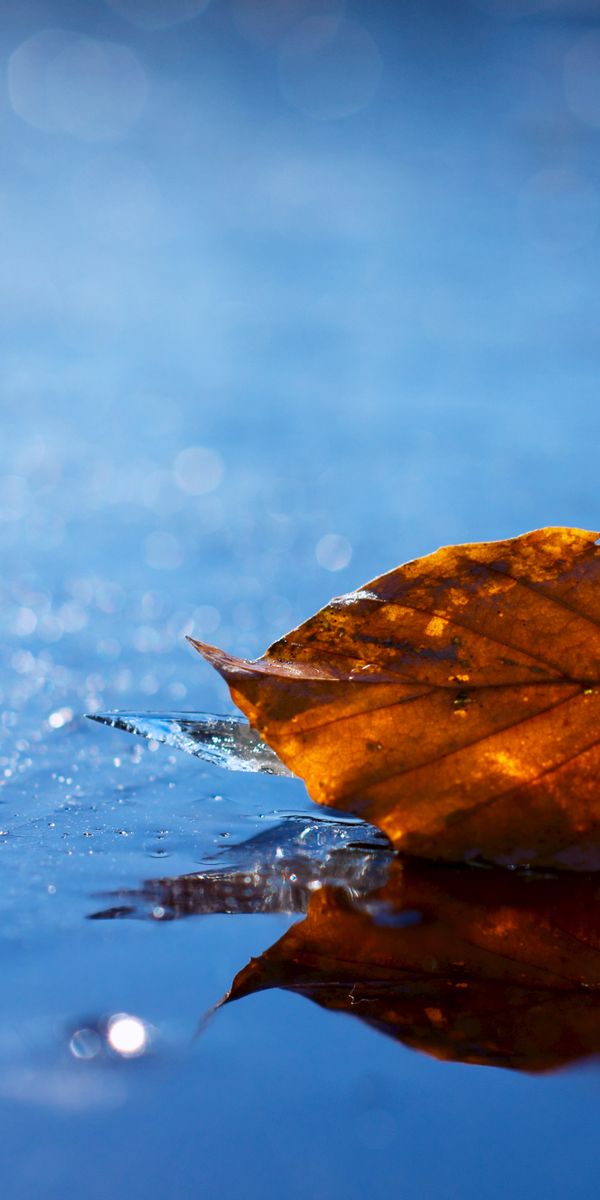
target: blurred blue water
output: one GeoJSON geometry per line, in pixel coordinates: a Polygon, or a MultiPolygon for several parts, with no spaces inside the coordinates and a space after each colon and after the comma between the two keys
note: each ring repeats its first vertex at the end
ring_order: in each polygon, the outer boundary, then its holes
{"type": "Polygon", "coordinates": [[[399,1184],[419,1195],[493,1197],[536,1189],[550,1197],[591,1194],[598,1076],[591,1068],[545,1080],[430,1062],[349,1021],[277,992],[255,997],[220,1015],[194,1047],[187,1046],[198,1016],[224,992],[237,968],[282,932],[284,916],[212,917],[168,924],[86,923],[95,894],[157,874],[156,854],[167,856],[169,875],[192,870],[225,831],[240,839],[272,808],[308,808],[301,785],[284,780],[234,778],[81,722],[81,713],[102,707],[232,710],[223,685],[185,644],[186,631],[252,656],[335,594],[443,543],[507,536],[545,524],[596,525],[600,187],[600,11],[596,0],[357,1],[329,0],[27,0],[3,9],[0,31],[0,423],[0,623],[2,728],[0,805],[4,968],[0,1036],[6,1194],[59,1198],[79,1187],[92,1197],[159,1196],[166,1188],[222,1196],[382,1197],[399,1184]],[[139,1013],[162,1033],[156,1055],[107,1066],[71,1060],[68,1037],[83,1016],[122,1011],[139,1013]]]}

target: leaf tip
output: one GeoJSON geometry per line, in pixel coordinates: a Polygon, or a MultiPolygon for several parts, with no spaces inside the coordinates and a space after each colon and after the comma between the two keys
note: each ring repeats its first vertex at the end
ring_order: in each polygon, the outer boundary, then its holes
{"type": "Polygon", "coordinates": [[[256,669],[253,663],[235,656],[219,648],[186,635],[187,639],[196,651],[220,673],[230,687],[240,680],[256,673],[256,669]]]}
{"type": "Polygon", "coordinates": [[[234,658],[219,648],[211,644],[200,641],[186,634],[186,639],[199,654],[207,661],[218,670],[220,670],[229,663],[235,661],[234,658]]]}

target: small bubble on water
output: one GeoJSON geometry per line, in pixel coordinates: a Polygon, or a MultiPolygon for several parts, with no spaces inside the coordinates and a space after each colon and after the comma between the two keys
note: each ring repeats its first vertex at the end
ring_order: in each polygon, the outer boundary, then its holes
{"type": "Polygon", "coordinates": [[[81,1028],[74,1032],[69,1042],[69,1048],[73,1056],[78,1059],[89,1060],[95,1057],[100,1053],[102,1046],[101,1038],[96,1030],[89,1028],[81,1028]]]}

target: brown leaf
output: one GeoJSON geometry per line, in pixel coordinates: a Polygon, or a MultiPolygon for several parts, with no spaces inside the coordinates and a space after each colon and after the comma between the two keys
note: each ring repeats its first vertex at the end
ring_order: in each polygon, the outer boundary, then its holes
{"type": "Polygon", "coordinates": [[[286,765],[304,780],[314,801],[356,814],[380,827],[404,853],[447,860],[483,859],[498,863],[590,869],[600,868],[600,553],[596,533],[567,528],[548,528],[504,541],[449,547],[405,565],[336,600],[273,645],[262,658],[250,663],[198,642],[192,643],[227,679],[233,699],[286,765]]]}
{"type": "Polygon", "coordinates": [[[331,1010],[349,1013],[413,1048],[440,1058],[531,1071],[549,1070],[600,1051],[600,886],[593,876],[534,878],[499,872],[394,861],[387,884],[367,902],[344,891],[327,888],[312,894],[307,917],[238,973],[225,1001],[229,1002],[274,986],[296,992],[331,1010]]]}

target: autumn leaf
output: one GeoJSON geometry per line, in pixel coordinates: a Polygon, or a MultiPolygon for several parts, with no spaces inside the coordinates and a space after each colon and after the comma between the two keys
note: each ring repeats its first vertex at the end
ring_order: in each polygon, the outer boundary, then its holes
{"type": "Polygon", "coordinates": [[[436,1058],[544,1072],[600,1050],[600,884],[590,876],[535,879],[496,870],[488,871],[403,862],[396,858],[386,885],[367,902],[339,889],[327,888],[312,894],[307,917],[287,931],[282,938],[238,973],[224,1003],[267,989],[280,988],[300,994],[330,1010],[351,1014],[395,1039],[436,1058]]]}
{"type": "Polygon", "coordinates": [[[568,528],[547,528],[504,541],[448,547],[406,564],[335,600],[268,649],[263,657],[251,663],[194,640],[193,645],[224,675],[234,700],[284,763],[304,780],[314,801],[353,813],[383,829],[396,847],[408,854],[446,860],[482,859],[505,865],[523,864],[579,869],[600,869],[600,551],[597,533],[568,528]]]}

